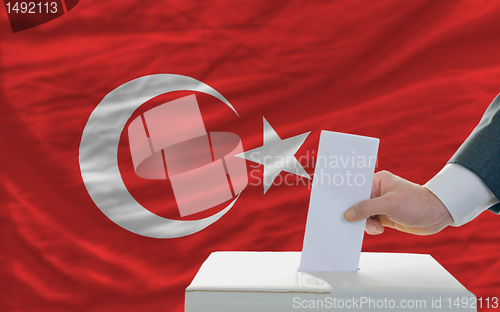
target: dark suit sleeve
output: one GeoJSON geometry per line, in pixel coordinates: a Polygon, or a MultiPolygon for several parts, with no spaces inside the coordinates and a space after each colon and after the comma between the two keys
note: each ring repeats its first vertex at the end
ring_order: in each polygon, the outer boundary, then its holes
{"type": "MultiPolygon", "coordinates": [[[[497,198],[500,199],[500,93],[492,102],[483,116],[479,124],[450,160],[449,163],[455,163],[461,165],[475,173],[488,187],[497,198]]],[[[488,209],[498,214],[500,213],[500,204],[496,204],[488,209]]]]}

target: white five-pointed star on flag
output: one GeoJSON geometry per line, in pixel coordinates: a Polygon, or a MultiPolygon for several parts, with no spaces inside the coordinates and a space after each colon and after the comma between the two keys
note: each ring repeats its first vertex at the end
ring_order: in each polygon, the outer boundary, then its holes
{"type": "Polygon", "coordinates": [[[282,140],[264,117],[263,120],[264,125],[263,140],[263,146],[253,149],[237,155],[237,156],[262,165],[264,166],[264,173],[263,177],[264,193],[270,188],[273,182],[280,173],[284,171],[309,179],[311,178],[298,161],[294,155],[303,144],[310,132],[305,133],[282,140]]]}

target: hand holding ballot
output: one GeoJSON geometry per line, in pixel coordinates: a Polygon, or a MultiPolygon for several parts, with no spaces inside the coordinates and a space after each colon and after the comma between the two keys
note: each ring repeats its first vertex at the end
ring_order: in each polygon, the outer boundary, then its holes
{"type": "Polygon", "coordinates": [[[362,201],[346,210],[344,214],[345,219],[352,222],[367,219],[365,230],[370,234],[381,234],[384,226],[391,227],[404,232],[421,235],[427,235],[437,233],[448,225],[460,226],[470,221],[487,209],[497,214],[500,214],[500,165],[500,95],[498,95],[489,106],[478,125],[442,170],[422,187],[385,171],[376,173],[374,177],[370,199],[362,201]]]}
{"type": "Polygon", "coordinates": [[[362,201],[348,209],[344,214],[345,219],[352,222],[367,219],[365,230],[369,234],[381,234],[384,230],[384,226],[390,227],[404,232],[421,235],[427,235],[437,233],[447,226],[452,224],[453,220],[449,212],[440,200],[432,193],[424,187],[406,180],[386,171],[380,171],[375,174],[372,186],[371,195],[371,199],[362,201]]]}

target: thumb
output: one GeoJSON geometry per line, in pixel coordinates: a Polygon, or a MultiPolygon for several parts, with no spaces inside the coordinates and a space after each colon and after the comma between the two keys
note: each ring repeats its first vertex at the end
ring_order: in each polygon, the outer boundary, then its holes
{"type": "Polygon", "coordinates": [[[391,205],[387,195],[362,201],[346,210],[344,213],[344,218],[348,221],[352,222],[359,221],[366,219],[371,216],[377,215],[381,214],[386,215],[389,211],[391,205]]]}

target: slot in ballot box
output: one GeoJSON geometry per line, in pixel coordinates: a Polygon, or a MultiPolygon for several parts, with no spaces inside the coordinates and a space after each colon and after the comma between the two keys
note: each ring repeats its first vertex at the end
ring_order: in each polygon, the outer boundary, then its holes
{"type": "Polygon", "coordinates": [[[358,272],[316,272],[306,273],[298,271],[301,252],[214,252],[206,260],[185,292],[185,312],[258,312],[307,311],[399,311],[403,310],[422,311],[475,311],[475,296],[463,286],[435,260],[430,255],[391,253],[362,253],[358,272]]]}

